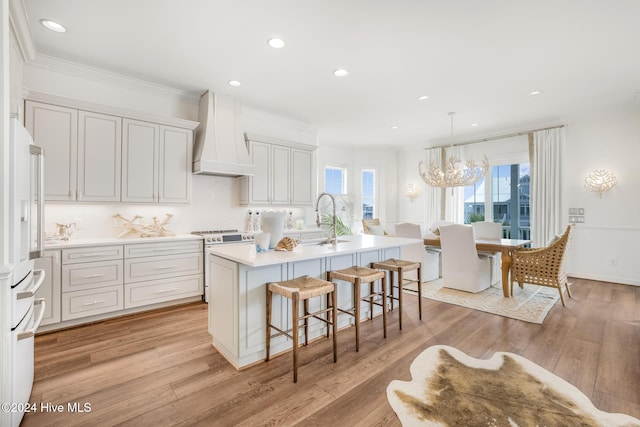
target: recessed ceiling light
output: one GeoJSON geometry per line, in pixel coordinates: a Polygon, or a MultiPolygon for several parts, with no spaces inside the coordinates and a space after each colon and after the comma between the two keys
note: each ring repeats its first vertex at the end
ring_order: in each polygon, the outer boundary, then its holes
{"type": "Polygon", "coordinates": [[[40,22],[44,27],[52,31],[63,33],[67,31],[65,27],[61,24],[57,22],[51,20],[45,19],[41,19],[40,22]]]}
{"type": "Polygon", "coordinates": [[[426,95],[422,95],[417,98],[417,100],[422,101],[430,99],[428,98],[430,97],[426,95]]]}
{"type": "Polygon", "coordinates": [[[470,125],[473,127],[477,127],[480,125],[478,123],[474,123],[470,125]]]}
{"type": "Polygon", "coordinates": [[[391,129],[394,130],[398,129],[400,127],[393,125],[395,126],[391,126],[391,129]]]}
{"type": "Polygon", "coordinates": [[[230,80],[228,83],[230,86],[237,87],[241,86],[243,84],[239,81],[235,80],[230,80]]]}
{"type": "Polygon", "coordinates": [[[268,40],[268,45],[273,48],[278,49],[282,48],[285,44],[283,40],[279,38],[273,37],[268,40]]]}
{"type": "Polygon", "coordinates": [[[334,76],[339,77],[344,77],[348,75],[349,73],[347,70],[343,69],[337,69],[333,71],[334,76]]]}
{"type": "Polygon", "coordinates": [[[528,95],[531,96],[539,95],[543,93],[541,90],[535,90],[530,92],[529,91],[528,95]]]}

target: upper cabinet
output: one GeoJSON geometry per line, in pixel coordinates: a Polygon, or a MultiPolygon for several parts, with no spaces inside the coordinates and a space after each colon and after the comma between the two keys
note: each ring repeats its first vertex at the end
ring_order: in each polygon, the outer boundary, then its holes
{"type": "Polygon", "coordinates": [[[315,172],[314,151],[316,147],[263,137],[249,136],[249,148],[251,157],[254,164],[254,176],[240,177],[240,205],[312,205],[314,198],[315,172]]]}
{"type": "Polygon", "coordinates": [[[34,142],[45,149],[45,197],[47,201],[117,202],[186,203],[190,202],[192,169],[193,131],[197,123],[176,119],[177,122],[185,122],[186,127],[174,126],[147,121],[121,117],[115,114],[106,114],[28,100],[26,104],[25,125],[32,135],[34,142]]]}

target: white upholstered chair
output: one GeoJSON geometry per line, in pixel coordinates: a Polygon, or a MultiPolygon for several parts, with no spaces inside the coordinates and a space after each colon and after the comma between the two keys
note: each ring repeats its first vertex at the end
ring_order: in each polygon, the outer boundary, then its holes
{"type": "MultiPolygon", "coordinates": [[[[402,247],[402,258],[406,260],[422,262],[422,278],[423,282],[437,279],[439,276],[439,254],[425,249],[424,243],[412,245],[406,245],[402,247]]],[[[395,225],[395,235],[399,237],[413,238],[418,239],[424,239],[420,224],[406,223],[400,223],[395,225]]],[[[412,278],[414,278],[416,273],[410,272],[412,278]]]]}
{"type": "MultiPolygon", "coordinates": [[[[493,239],[498,240],[502,238],[502,224],[486,221],[480,221],[471,223],[474,233],[474,237],[477,239],[493,239]]],[[[478,251],[478,254],[482,257],[486,257],[491,259],[491,282],[492,284],[500,280],[501,276],[500,269],[501,271],[501,256],[500,252],[496,252],[478,251]]]]}
{"type": "Polygon", "coordinates": [[[489,258],[482,258],[478,256],[472,227],[467,225],[454,224],[440,227],[440,236],[442,251],[442,278],[444,287],[476,293],[488,288],[491,284],[490,263],[489,258]]]}

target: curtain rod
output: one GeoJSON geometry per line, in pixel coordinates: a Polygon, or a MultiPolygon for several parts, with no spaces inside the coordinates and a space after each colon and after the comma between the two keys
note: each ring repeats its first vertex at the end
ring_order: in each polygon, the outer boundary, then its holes
{"type": "Polygon", "coordinates": [[[483,142],[512,137],[517,136],[525,135],[534,132],[566,127],[568,125],[562,124],[564,125],[559,125],[537,129],[530,130],[513,133],[492,137],[485,138],[458,143],[425,148],[425,150],[435,148],[451,147],[468,145],[483,142]]]}

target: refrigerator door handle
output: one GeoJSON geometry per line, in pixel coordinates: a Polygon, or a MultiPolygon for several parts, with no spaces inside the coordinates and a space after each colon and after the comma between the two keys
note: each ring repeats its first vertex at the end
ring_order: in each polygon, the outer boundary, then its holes
{"type": "Polygon", "coordinates": [[[44,187],[44,164],[43,151],[41,147],[30,144],[30,154],[36,158],[37,162],[37,176],[34,182],[37,182],[36,195],[37,199],[36,201],[37,205],[36,244],[35,250],[29,253],[29,259],[36,259],[44,256],[44,187]]]}
{"type": "Polygon", "coordinates": [[[17,334],[17,340],[21,340],[33,337],[34,336],[42,321],[45,313],[46,306],[46,302],[44,298],[34,300],[34,306],[40,305],[40,311],[33,327],[17,334]]]}
{"type": "Polygon", "coordinates": [[[43,283],[46,276],[45,271],[41,269],[36,269],[33,271],[34,275],[34,279],[35,283],[31,289],[19,292],[15,295],[17,300],[33,297],[36,293],[43,283]],[[37,276],[37,282],[35,280],[37,276]]]}

